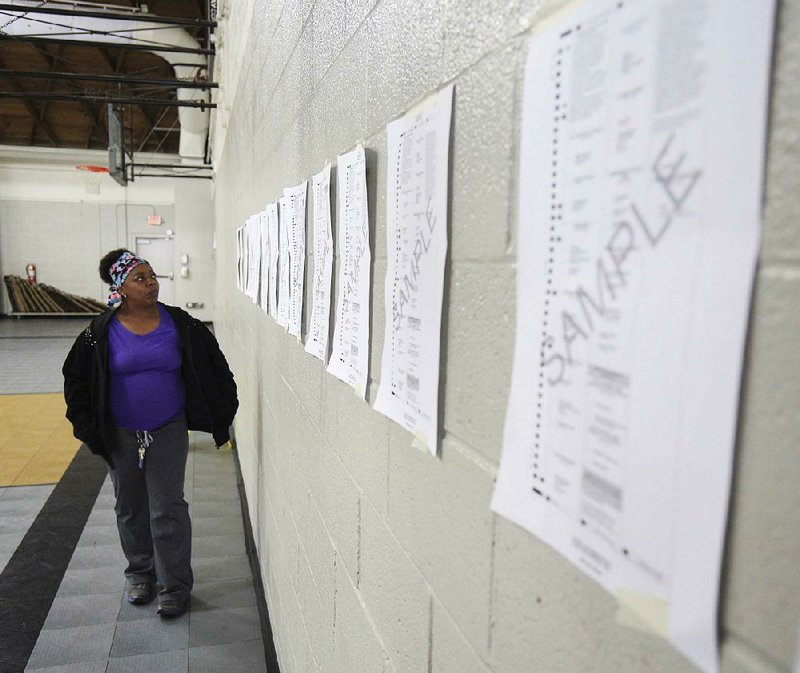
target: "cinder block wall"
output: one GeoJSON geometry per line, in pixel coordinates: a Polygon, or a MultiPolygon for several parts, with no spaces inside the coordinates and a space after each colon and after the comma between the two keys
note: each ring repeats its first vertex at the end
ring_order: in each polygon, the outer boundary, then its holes
{"type": "MultiPolygon", "coordinates": [[[[564,3],[550,0],[238,0],[225,5],[219,59],[224,98],[215,142],[220,151],[216,188],[217,272],[216,327],[239,382],[242,405],[236,424],[237,441],[282,673],[490,673],[678,673],[697,670],[663,640],[616,624],[614,599],[549,548],[488,510],[498,464],[512,362],[515,315],[515,241],[520,99],[527,31],[564,3]],[[374,400],[384,334],[386,124],[432,90],[452,81],[456,88],[453,116],[451,238],[445,285],[442,360],[444,437],[438,459],[413,448],[411,436],[370,408],[235,288],[235,229],[251,215],[361,141],[367,149],[373,272],[370,403],[374,400]]],[[[800,0],[783,0],[779,7],[771,102],[763,241],[746,363],[720,615],[724,670],[728,673],[788,672],[794,659],[800,620],[800,412],[800,237],[799,220],[800,0]]],[[[306,262],[306,288],[313,265],[306,262]]]]}

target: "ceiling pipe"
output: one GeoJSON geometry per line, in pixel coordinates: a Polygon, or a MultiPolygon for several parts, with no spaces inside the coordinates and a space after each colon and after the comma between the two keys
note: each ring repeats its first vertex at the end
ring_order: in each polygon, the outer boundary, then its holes
{"type": "MultiPolygon", "coordinates": [[[[19,13],[19,18],[7,23],[3,29],[6,34],[16,37],[56,35],[60,40],[78,42],[84,41],[89,30],[92,42],[105,45],[135,45],[141,49],[144,44],[146,49],[158,55],[173,66],[176,79],[200,80],[207,77],[207,65],[205,55],[197,42],[186,30],[176,27],[165,27],[156,23],[138,19],[139,13],[133,14],[136,20],[79,16],[64,16],[52,13],[26,16],[26,11],[34,9],[61,8],[55,3],[35,3],[28,0],[12,0],[13,13],[19,13]],[[65,28],[75,31],[74,36],[64,35],[65,28]],[[168,49],[178,48],[182,51],[166,51],[158,46],[168,49]]],[[[181,128],[179,154],[183,160],[192,163],[204,161],[209,122],[209,111],[188,107],[179,107],[179,116],[181,128]]],[[[177,99],[185,101],[210,100],[209,92],[200,92],[187,88],[177,88],[177,99]]]]}
{"type": "MultiPolygon", "coordinates": [[[[124,7],[109,11],[106,5],[104,11],[87,11],[74,8],[66,9],[59,9],[51,2],[47,7],[36,5],[29,6],[25,11],[27,15],[39,13],[63,16],[98,18],[107,19],[111,18],[128,21],[137,19],[141,12],[125,12],[124,7]]],[[[216,27],[216,22],[207,20],[186,18],[172,17],[148,16],[148,23],[192,27],[216,27]]],[[[20,11],[16,5],[12,3],[0,3],[0,11],[20,11]]]]}
{"type": "MultiPolygon", "coordinates": [[[[134,38],[128,43],[120,41],[108,41],[107,36],[100,34],[100,39],[84,40],[78,39],[77,35],[67,34],[59,32],[55,36],[29,35],[20,35],[0,34],[0,40],[13,41],[22,41],[34,43],[52,43],[61,44],[67,42],[79,46],[96,47],[100,45],[109,48],[117,48],[138,51],[154,51],[154,45],[148,40],[138,43],[142,38],[134,38]]],[[[182,53],[206,55],[214,55],[214,49],[192,48],[171,46],[162,43],[157,45],[160,53],[182,53]]],[[[0,12],[0,16],[9,16],[8,12],[0,12]]],[[[92,31],[81,35],[93,35],[92,31]]]]}
{"type": "Polygon", "coordinates": [[[90,81],[120,83],[126,83],[130,85],[153,85],[165,88],[176,88],[209,89],[219,87],[216,83],[154,78],[144,78],[130,77],[123,75],[109,75],[86,73],[49,72],[41,71],[24,71],[0,68],[0,77],[7,76],[18,78],[26,78],[74,81],[90,81]]]}
{"type": "Polygon", "coordinates": [[[64,94],[48,92],[6,91],[0,91],[0,99],[7,98],[26,100],[64,101],[79,102],[83,101],[90,102],[101,102],[115,104],[147,105],[165,107],[179,107],[179,113],[181,108],[198,108],[202,110],[209,108],[215,108],[216,104],[203,101],[191,100],[168,100],[157,98],[148,98],[139,96],[127,97],[121,97],[105,95],[83,94],[64,94]]]}

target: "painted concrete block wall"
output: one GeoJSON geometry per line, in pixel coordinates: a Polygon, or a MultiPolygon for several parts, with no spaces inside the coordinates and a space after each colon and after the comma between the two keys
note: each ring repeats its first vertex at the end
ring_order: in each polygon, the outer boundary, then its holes
{"type": "MultiPolygon", "coordinates": [[[[282,672],[389,673],[686,673],[697,670],[662,639],[617,624],[615,600],[551,549],[488,510],[500,455],[514,339],[516,197],[522,77],[527,33],[565,3],[552,0],[245,0],[227,5],[222,21],[218,67],[234,97],[223,102],[227,118],[216,129],[217,332],[238,378],[242,405],[234,427],[282,672]],[[386,267],[386,124],[438,87],[455,82],[451,161],[452,183],[449,262],[446,270],[442,336],[443,438],[437,459],[412,447],[412,436],[371,409],[235,288],[235,230],[249,216],[360,142],[366,147],[373,265],[369,403],[374,401],[384,334],[383,279],[386,267]]],[[[729,533],[725,553],[720,612],[723,670],[727,673],[789,672],[794,660],[800,614],[800,462],[796,451],[800,434],[800,348],[800,236],[797,199],[800,90],[800,0],[782,0],[779,7],[771,102],[763,239],[745,367],[729,533]]],[[[313,259],[305,261],[308,288],[313,259]]]]}
{"type": "MultiPolygon", "coordinates": [[[[109,289],[100,280],[97,270],[99,259],[108,251],[118,247],[132,247],[135,235],[163,235],[168,228],[174,231],[174,304],[184,307],[187,302],[204,302],[204,308],[190,310],[199,319],[212,321],[214,312],[215,265],[213,245],[214,229],[211,182],[203,180],[138,179],[124,189],[108,176],[77,171],[74,166],[82,164],[102,165],[108,161],[106,154],[65,152],[57,154],[17,148],[0,148],[0,275],[11,274],[23,276],[28,262],[37,264],[37,280],[68,292],[105,301],[109,289]],[[178,275],[180,254],[189,254],[189,276],[185,280],[178,275]],[[165,220],[162,227],[147,226],[147,216],[159,214],[165,220]]],[[[0,313],[8,313],[10,308],[4,288],[0,293],[0,313]]]]}

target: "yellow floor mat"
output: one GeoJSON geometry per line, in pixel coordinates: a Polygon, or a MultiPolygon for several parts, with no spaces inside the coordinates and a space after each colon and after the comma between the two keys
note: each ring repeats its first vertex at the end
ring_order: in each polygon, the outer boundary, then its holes
{"type": "Polygon", "coordinates": [[[71,425],[65,417],[66,407],[62,393],[47,394],[0,395],[0,487],[9,486],[46,484],[58,482],[79,448],[81,442],[73,437],[71,425]]]}

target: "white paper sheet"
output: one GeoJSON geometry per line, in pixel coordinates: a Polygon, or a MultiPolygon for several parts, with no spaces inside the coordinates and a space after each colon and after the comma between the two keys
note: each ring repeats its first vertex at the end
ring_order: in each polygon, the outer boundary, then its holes
{"type": "Polygon", "coordinates": [[[738,392],[749,299],[758,242],[766,101],[773,7],[772,2],[723,2],[715,0],[643,0],[623,3],[597,0],[565,11],[531,40],[525,77],[520,168],[516,347],[501,463],[492,508],[542,538],[619,598],[622,616],[632,615],[669,639],[704,671],[718,671],[717,608],[720,560],[727,510],[738,392]]]}
{"type": "Polygon", "coordinates": [[[307,180],[301,184],[294,187],[284,189],[284,195],[286,206],[286,214],[287,230],[289,241],[289,303],[288,332],[300,340],[302,325],[302,314],[304,294],[304,283],[306,240],[306,214],[307,180]]]}
{"type": "Polygon", "coordinates": [[[269,295],[268,302],[270,315],[277,320],[278,312],[278,274],[280,243],[279,230],[278,207],[277,203],[272,203],[267,205],[266,210],[266,215],[268,235],[270,243],[269,247],[268,276],[268,281],[269,295]]]}
{"type": "Polygon", "coordinates": [[[278,202],[279,218],[279,239],[280,243],[278,273],[279,280],[278,297],[278,312],[277,321],[280,326],[287,328],[289,324],[290,302],[290,244],[287,205],[285,197],[281,197],[278,202]]]}
{"type": "Polygon", "coordinates": [[[336,313],[332,353],[328,366],[328,371],[353,387],[362,399],[366,397],[369,359],[369,335],[370,253],[365,153],[362,146],[337,158],[337,177],[339,210],[337,244],[340,259],[336,313]]]}
{"type": "Polygon", "coordinates": [[[250,256],[249,245],[250,241],[249,232],[249,217],[242,226],[240,230],[242,259],[241,257],[241,289],[244,294],[249,297],[250,285],[249,279],[250,263],[250,256]]]}
{"type": "Polygon", "coordinates": [[[271,289],[269,279],[270,243],[266,211],[261,211],[258,215],[258,223],[260,247],[260,277],[258,299],[259,305],[264,312],[268,314],[269,304],[269,293],[271,289]]]}
{"type": "Polygon", "coordinates": [[[387,267],[384,299],[386,320],[380,383],[374,408],[412,432],[435,456],[438,442],[438,402],[441,317],[444,271],[447,249],[448,156],[453,88],[451,84],[387,127],[388,150],[387,157],[387,267]]]}
{"type": "Polygon", "coordinates": [[[257,303],[258,298],[260,275],[260,253],[261,249],[260,236],[258,225],[258,214],[249,216],[245,226],[245,231],[247,254],[247,274],[246,293],[253,303],[257,303]]]}
{"type": "Polygon", "coordinates": [[[327,362],[333,257],[333,244],[331,228],[330,183],[331,164],[327,164],[320,173],[313,176],[312,187],[314,208],[313,221],[313,302],[305,350],[325,362],[327,362]]]}
{"type": "Polygon", "coordinates": [[[244,288],[243,281],[243,244],[242,239],[243,225],[236,229],[236,277],[237,289],[242,292],[244,288]]]}

